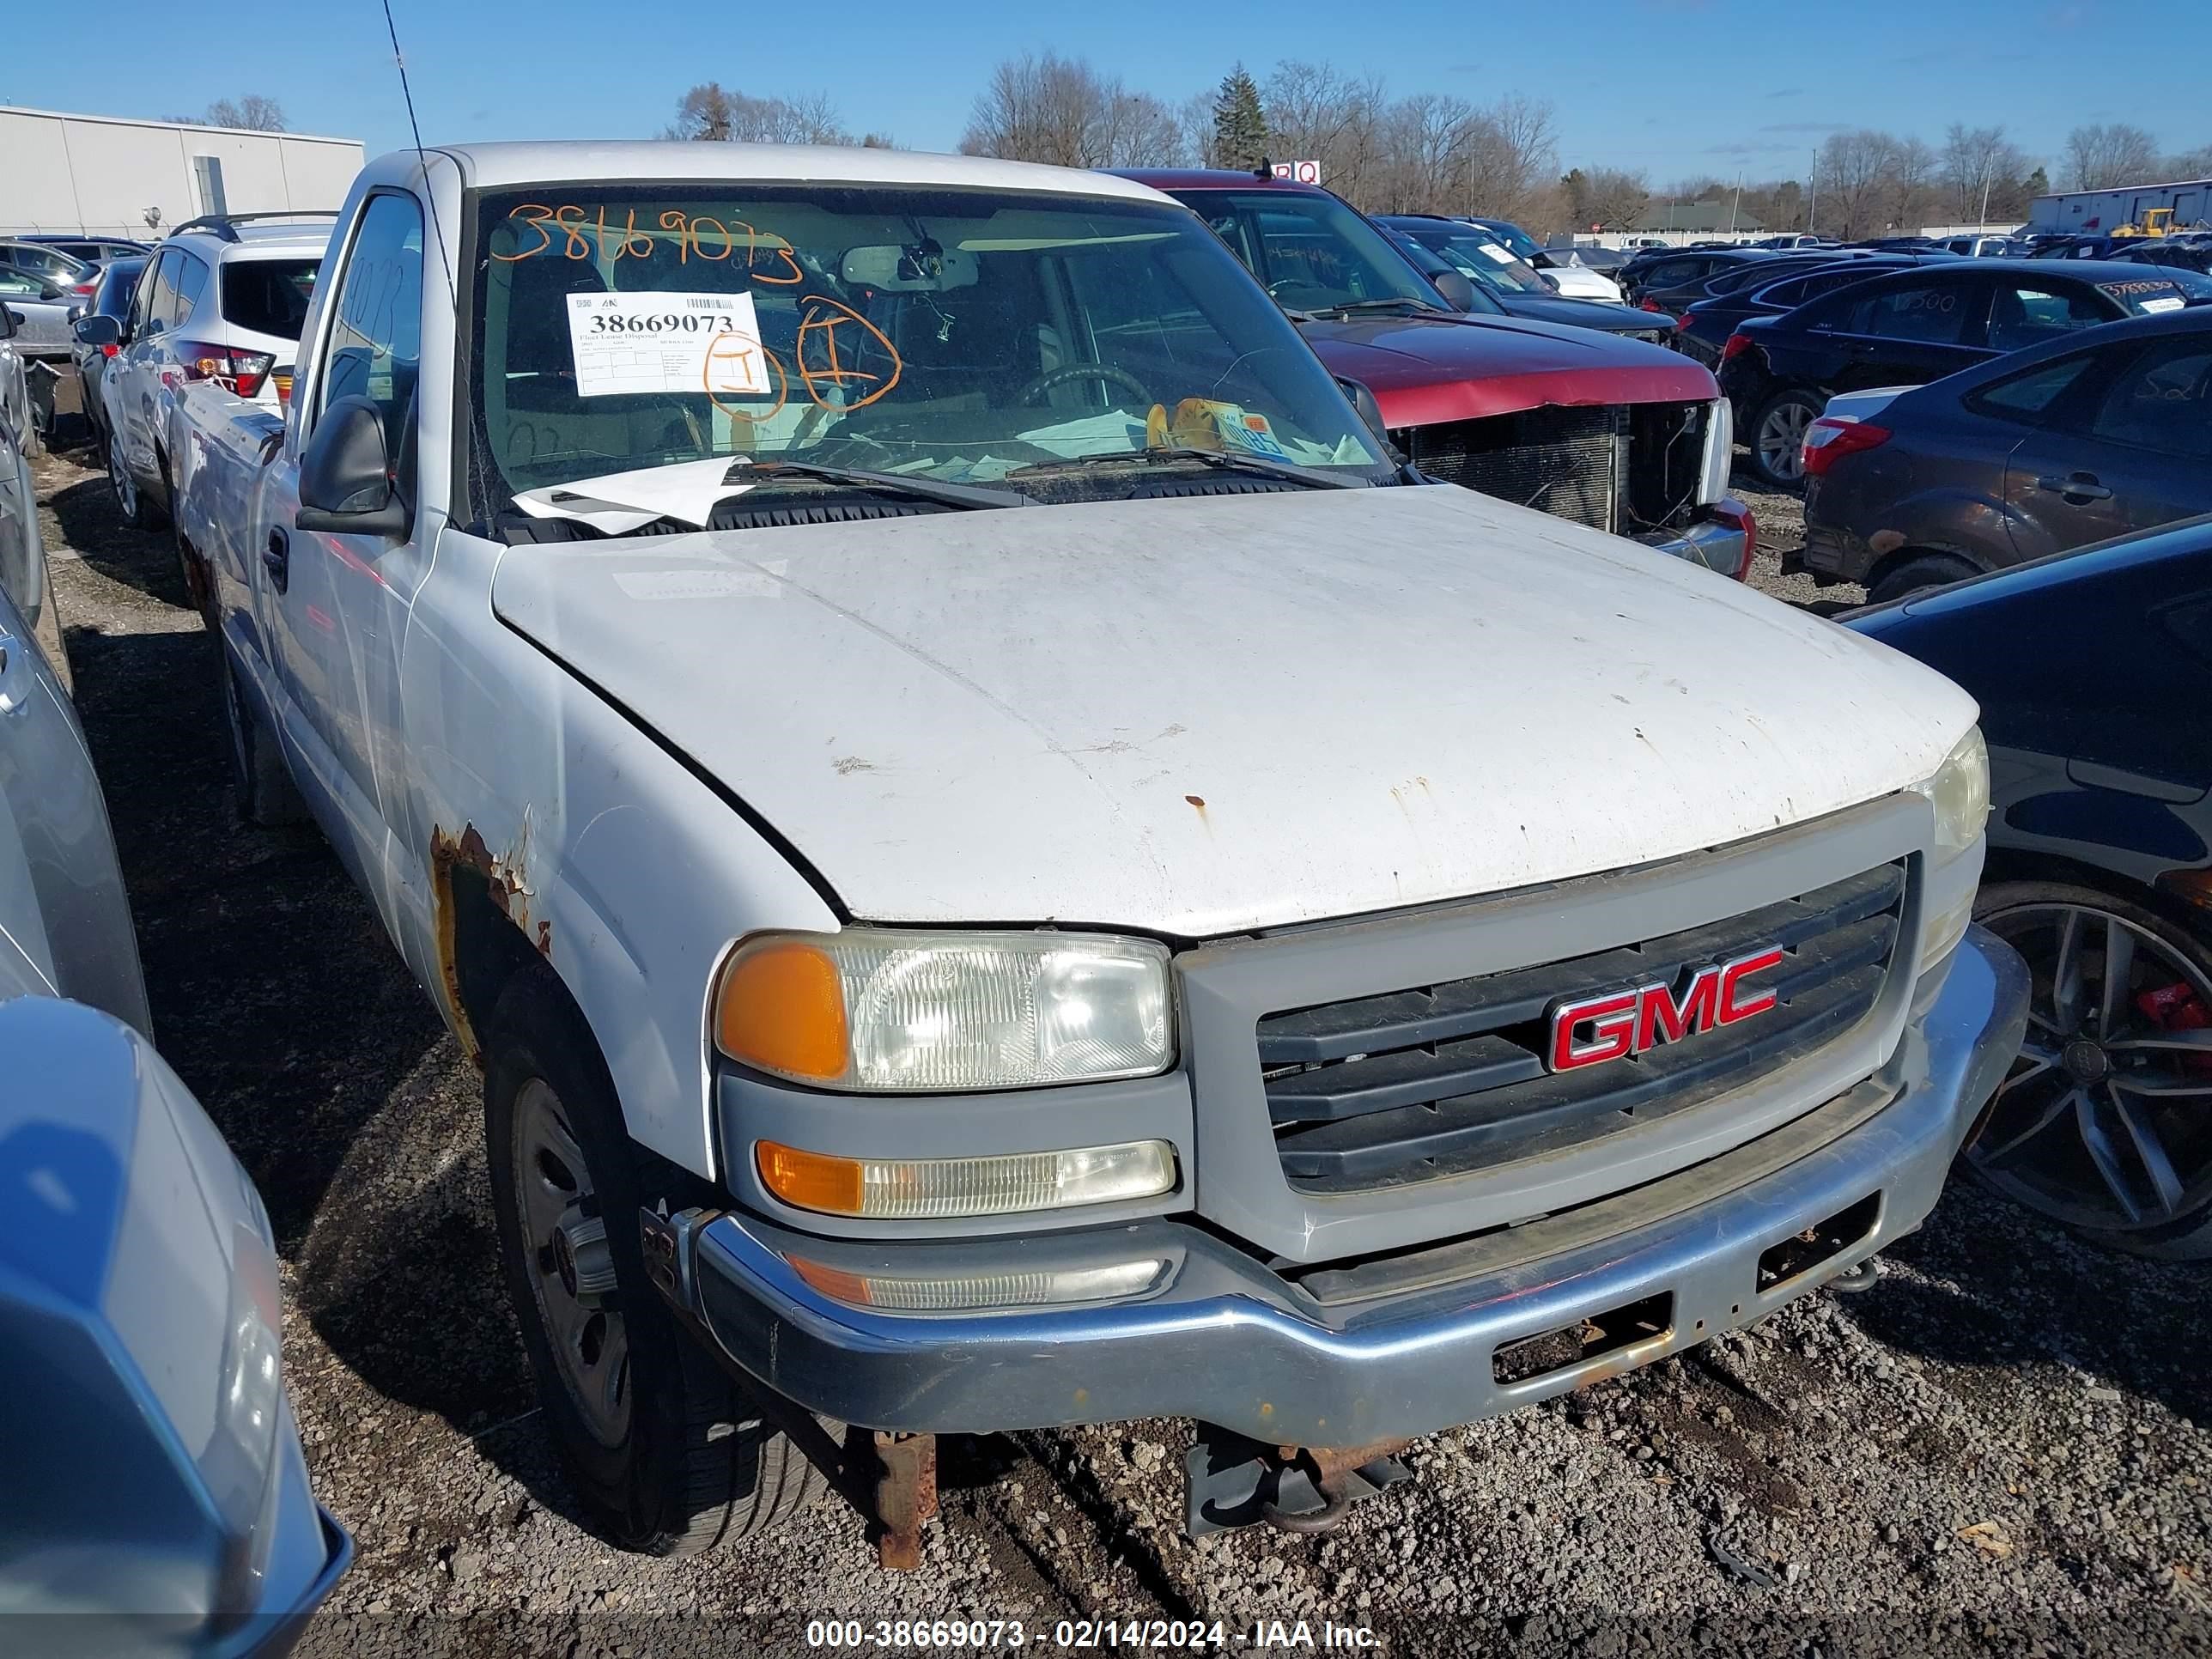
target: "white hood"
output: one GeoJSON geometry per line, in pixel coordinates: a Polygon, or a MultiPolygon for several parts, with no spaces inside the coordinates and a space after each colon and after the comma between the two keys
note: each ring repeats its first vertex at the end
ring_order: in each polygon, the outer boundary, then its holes
{"type": "Polygon", "coordinates": [[[1308,492],[963,512],[866,523],[511,549],[493,586],[495,611],[721,780],[811,861],[856,917],[880,921],[1096,924],[1188,937],[1379,910],[1632,866],[1750,836],[1898,790],[1935,771],[1976,713],[1964,692],[1888,648],[1636,544],[1449,486],[1308,492]]]}

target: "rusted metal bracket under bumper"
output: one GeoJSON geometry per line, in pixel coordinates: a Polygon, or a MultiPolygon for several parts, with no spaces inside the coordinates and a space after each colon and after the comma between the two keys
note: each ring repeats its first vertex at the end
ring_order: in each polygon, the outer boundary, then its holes
{"type": "Polygon", "coordinates": [[[910,1433],[978,1432],[1188,1415],[1273,1446],[1356,1446],[1434,1431],[1510,1410],[1649,1362],[1761,1317],[1914,1229],[1934,1206],[1959,1143],[2016,1054],[2028,994],[2026,969],[2008,947],[1977,927],[1959,948],[1943,987],[1906,1036],[1893,1072],[1689,1174],[1708,1183],[1674,1208],[1639,1194],[1527,1225],[1507,1236],[1433,1253],[1449,1273],[1391,1268],[1387,1295],[1312,1294],[1200,1231],[1164,1218],[1066,1233],[945,1242],[821,1240],[733,1213],[643,1216],[647,1260],[664,1295],[712,1348],[754,1385],[839,1421],[910,1433]],[[1116,1271],[1149,1257],[1158,1268],[1142,1291],[1098,1302],[947,1312],[893,1312],[830,1296],[799,1273],[794,1259],[845,1275],[929,1282],[936,1306],[956,1304],[960,1281],[1000,1285],[1014,1256],[1024,1273],[1116,1271]],[[1494,1363],[1498,1349],[1585,1324],[1597,1328],[1631,1306],[1647,1319],[1631,1340],[1529,1376],[1494,1363]],[[1857,1240],[1809,1269],[1761,1288],[1760,1257],[1776,1244],[1871,1199],[1871,1222],[1857,1240]],[[1526,1253],[1547,1237],[1566,1244],[1532,1260],[1526,1253]],[[1764,1146],[1768,1163],[1724,1167],[1764,1146]]]}

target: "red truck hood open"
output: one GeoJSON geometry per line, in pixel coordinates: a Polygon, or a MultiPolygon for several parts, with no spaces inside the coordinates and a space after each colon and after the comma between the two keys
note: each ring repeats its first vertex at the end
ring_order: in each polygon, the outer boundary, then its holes
{"type": "Polygon", "coordinates": [[[1482,417],[1549,404],[1589,405],[1709,400],[1719,395],[1712,375],[1695,361],[1665,348],[1583,329],[1508,319],[1404,316],[1304,323],[1301,331],[1333,374],[1362,381],[1375,393],[1388,426],[1401,428],[1482,417]]]}

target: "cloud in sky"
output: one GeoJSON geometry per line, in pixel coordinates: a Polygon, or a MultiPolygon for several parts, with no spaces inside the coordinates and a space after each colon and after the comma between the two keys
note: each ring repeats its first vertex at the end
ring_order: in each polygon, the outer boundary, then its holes
{"type": "Polygon", "coordinates": [[[1846,130],[1847,123],[1802,121],[1763,125],[1755,130],[1759,132],[1798,135],[1825,135],[1846,130]]]}
{"type": "Polygon", "coordinates": [[[1771,100],[1776,100],[1802,95],[1804,88],[1790,87],[1771,91],[1765,96],[1771,100]]]}

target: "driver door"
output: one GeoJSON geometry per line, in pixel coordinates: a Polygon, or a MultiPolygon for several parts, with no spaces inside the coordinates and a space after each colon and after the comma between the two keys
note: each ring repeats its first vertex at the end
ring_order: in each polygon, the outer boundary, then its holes
{"type": "Polygon", "coordinates": [[[267,545],[252,550],[264,564],[257,591],[263,636],[271,643],[286,741],[310,804],[396,932],[388,879],[410,801],[402,758],[398,684],[400,654],[414,595],[426,570],[434,524],[418,509],[408,539],[301,531],[296,526],[300,461],[324,413],[341,397],[368,397],[385,419],[387,452],[402,466],[398,489],[412,500],[416,485],[404,464],[420,363],[425,219],[418,198],[403,191],[381,191],[367,197],[352,223],[340,231],[341,255],[315,331],[313,381],[301,389],[301,410],[262,484],[267,545]]]}

